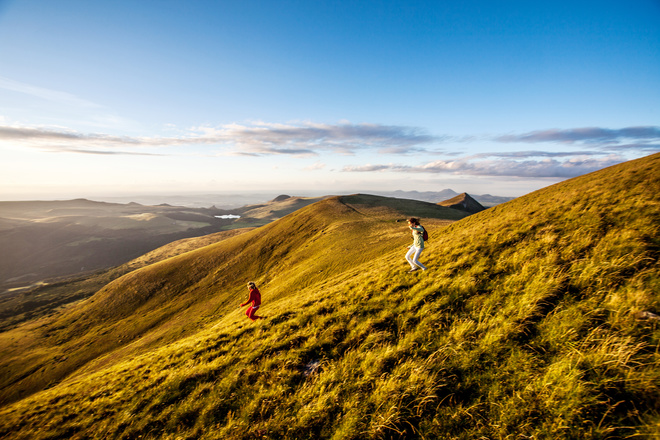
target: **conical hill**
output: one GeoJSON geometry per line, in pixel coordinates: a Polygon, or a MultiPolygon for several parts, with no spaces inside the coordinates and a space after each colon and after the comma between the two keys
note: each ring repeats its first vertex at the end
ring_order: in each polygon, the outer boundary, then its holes
{"type": "MultiPolygon", "coordinates": [[[[0,438],[122,438],[271,439],[528,438],[579,439],[604,438],[652,438],[660,435],[660,333],[652,317],[660,311],[658,257],[660,253],[660,155],[654,155],[563,182],[449,224],[396,205],[402,202],[359,195],[325,199],[270,224],[142,269],[113,282],[94,297],[62,314],[59,318],[0,334],[4,350],[18,357],[21,334],[27,361],[53,353],[51,363],[37,363],[14,382],[27,386],[88,349],[107,344],[106,350],[64,373],[56,384],[0,408],[0,438]],[[410,239],[405,223],[395,221],[416,214],[434,233],[421,258],[430,270],[408,273],[403,256],[410,239]],[[235,305],[243,299],[247,280],[254,280],[262,288],[264,321],[250,322],[235,305]],[[133,334],[123,346],[116,339],[133,334]]],[[[2,378],[12,372],[5,365],[2,378]]]]}
{"type": "Polygon", "coordinates": [[[473,214],[487,209],[484,207],[477,201],[467,193],[463,193],[452,198],[442,202],[438,203],[438,205],[461,210],[473,214]]]}

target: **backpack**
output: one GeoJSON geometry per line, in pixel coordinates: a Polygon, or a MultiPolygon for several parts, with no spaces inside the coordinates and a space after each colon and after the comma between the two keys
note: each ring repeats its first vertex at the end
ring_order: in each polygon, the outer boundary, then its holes
{"type": "Polygon", "coordinates": [[[424,242],[427,242],[429,238],[429,236],[427,231],[422,225],[423,231],[423,235],[422,235],[424,242]]]}

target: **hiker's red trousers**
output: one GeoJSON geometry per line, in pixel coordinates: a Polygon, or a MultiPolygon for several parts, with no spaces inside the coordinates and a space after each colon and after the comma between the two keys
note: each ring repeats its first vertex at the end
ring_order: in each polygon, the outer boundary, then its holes
{"type": "Polygon", "coordinates": [[[245,314],[252,320],[254,321],[259,318],[258,317],[254,315],[259,308],[259,306],[254,306],[252,305],[247,309],[245,314]]]}

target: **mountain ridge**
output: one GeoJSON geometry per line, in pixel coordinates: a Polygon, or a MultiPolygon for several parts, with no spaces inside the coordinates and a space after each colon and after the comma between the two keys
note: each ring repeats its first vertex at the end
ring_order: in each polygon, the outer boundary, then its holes
{"type": "MultiPolygon", "coordinates": [[[[372,192],[373,194],[391,197],[412,199],[434,203],[439,203],[457,196],[460,194],[452,189],[445,189],[440,191],[406,191],[402,190],[392,191],[380,191],[372,192]]],[[[489,194],[481,194],[479,195],[472,195],[472,197],[485,207],[492,207],[515,199],[516,197],[497,196],[489,194]]]]}

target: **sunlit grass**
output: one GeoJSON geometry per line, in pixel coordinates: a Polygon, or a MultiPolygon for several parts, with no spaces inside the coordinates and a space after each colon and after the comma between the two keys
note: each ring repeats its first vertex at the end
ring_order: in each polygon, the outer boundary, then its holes
{"type": "MultiPolygon", "coordinates": [[[[135,319],[124,301],[105,318],[118,322],[106,336],[132,338],[128,345],[118,345],[54,386],[0,408],[0,436],[19,439],[74,438],[109,439],[392,439],[396,438],[455,439],[543,439],[652,438],[660,436],[660,324],[635,318],[636,311],[660,312],[658,264],[660,213],[658,155],[550,188],[433,231],[433,238],[422,257],[430,271],[409,274],[403,256],[409,237],[398,239],[402,227],[381,211],[370,221],[366,207],[316,205],[291,222],[286,218],[267,227],[146,268],[114,283],[94,304],[121,300],[120,294],[142,314],[135,319]],[[251,324],[235,305],[244,294],[243,282],[233,291],[232,282],[249,278],[263,286],[265,319],[251,324]],[[355,239],[368,244],[354,250],[355,239]]],[[[82,356],[71,347],[82,341],[108,341],[100,328],[91,327],[85,337],[67,328],[53,334],[64,340],[61,356],[82,356]]]]}

